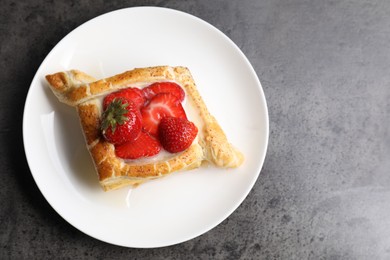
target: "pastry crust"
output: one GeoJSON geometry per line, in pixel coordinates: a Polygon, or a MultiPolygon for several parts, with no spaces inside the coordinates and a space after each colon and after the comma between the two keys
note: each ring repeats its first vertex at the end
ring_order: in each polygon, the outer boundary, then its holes
{"type": "Polygon", "coordinates": [[[225,134],[215,118],[211,115],[199,93],[189,70],[184,67],[157,66],[159,67],[138,68],[107,78],[98,80],[80,71],[74,70],[47,75],[46,78],[51,88],[60,101],[77,108],[86,143],[95,165],[100,183],[105,191],[119,188],[128,185],[136,186],[148,180],[155,179],[176,171],[187,170],[199,167],[203,161],[207,161],[218,167],[236,167],[242,164],[244,158],[242,154],[228,142],[225,134]],[[116,157],[114,145],[106,141],[99,131],[102,111],[100,98],[112,92],[140,83],[149,84],[159,81],[173,81],[184,87],[188,100],[196,112],[200,122],[197,126],[199,130],[198,137],[188,149],[161,161],[135,160],[126,160],[116,157]]]}

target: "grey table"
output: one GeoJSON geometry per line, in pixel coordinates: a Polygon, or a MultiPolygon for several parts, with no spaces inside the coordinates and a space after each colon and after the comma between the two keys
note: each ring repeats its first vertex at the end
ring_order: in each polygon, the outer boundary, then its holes
{"type": "Polygon", "coordinates": [[[19,1],[2,0],[0,11],[0,156],[0,259],[62,258],[173,259],[390,259],[390,14],[390,2],[386,0],[321,0],[162,1],[19,1]],[[247,198],[235,212],[221,224],[206,234],[181,244],[157,249],[134,249],[118,247],[95,240],[72,227],[55,212],[40,193],[32,177],[25,158],[22,137],[22,118],[25,98],[31,81],[39,65],[55,44],[69,32],[87,20],[109,11],[138,5],[162,6],[184,11],[199,17],[216,26],[236,43],[248,57],[261,80],[268,103],[270,120],[270,136],[268,152],[260,177],[247,198]]]}

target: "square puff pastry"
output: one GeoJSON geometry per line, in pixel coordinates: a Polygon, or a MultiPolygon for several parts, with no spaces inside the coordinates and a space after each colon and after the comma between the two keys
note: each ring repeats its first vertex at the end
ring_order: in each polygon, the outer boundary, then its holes
{"type": "Polygon", "coordinates": [[[60,72],[45,76],[51,89],[61,102],[77,108],[86,143],[97,171],[100,183],[105,191],[116,189],[128,185],[136,186],[148,180],[155,179],[180,170],[187,170],[199,167],[205,160],[216,166],[228,168],[240,166],[244,158],[242,154],[229,143],[222,129],[216,120],[209,112],[197,89],[189,70],[183,67],[156,66],[158,67],[138,68],[104,79],[97,80],[83,72],[75,70],[60,72]],[[99,131],[102,111],[102,98],[109,93],[138,84],[148,85],[162,81],[172,81],[178,83],[185,91],[187,100],[196,113],[198,132],[198,136],[190,147],[186,150],[159,161],[146,159],[140,160],[125,160],[116,156],[114,145],[106,141],[99,131]]]}

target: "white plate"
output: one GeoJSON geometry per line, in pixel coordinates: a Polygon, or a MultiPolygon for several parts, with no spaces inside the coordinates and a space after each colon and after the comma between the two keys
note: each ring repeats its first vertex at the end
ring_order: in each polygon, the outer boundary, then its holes
{"type": "Polygon", "coordinates": [[[164,8],[148,7],[139,7],[119,10],[102,15],[78,27],[57,44],[42,63],[33,80],[25,103],[23,133],[26,156],[35,181],[50,205],[68,222],[81,231],[97,239],[120,246],[149,248],[173,245],[201,235],[222,222],[237,208],[249,193],[258,177],[265,157],[268,139],[268,114],[265,98],[259,81],[254,70],[244,55],[233,42],[213,26],[189,14],[164,8]],[[209,108],[222,126],[231,142],[245,154],[247,160],[239,169],[223,170],[210,167],[171,175],[165,178],[149,182],[135,189],[125,188],[115,191],[104,193],[99,186],[92,162],[86,149],[75,109],[60,103],[48,88],[44,78],[46,74],[74,68],[82,70],[98,78],[110,76],[137,67],[154,66],[157,65],[186,66],[190,68],[200,92],[209,108]]]}

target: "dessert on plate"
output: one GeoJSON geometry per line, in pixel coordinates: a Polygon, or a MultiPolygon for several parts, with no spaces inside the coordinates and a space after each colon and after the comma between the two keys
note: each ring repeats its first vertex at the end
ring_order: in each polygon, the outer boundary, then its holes
{"type": "Polygon", "coordinates": [[[206,163],[219,167],[230,168],[237,167],[242,164],[244,157],[229,141],[216,119],[211,115],[198,91],[189,69],[184,67],[157,66],[157,67],[138,68],[110,77],[98,80],[83,72],[76,70],[60,72],[45,76],[51,89],[60,101],[76,108],[78,112],[87,147],[93,160],[101,186],[106,191],[129,185],[136,186],[146,181],[158,178],[174,172],[194,169],[206,163]]]}

